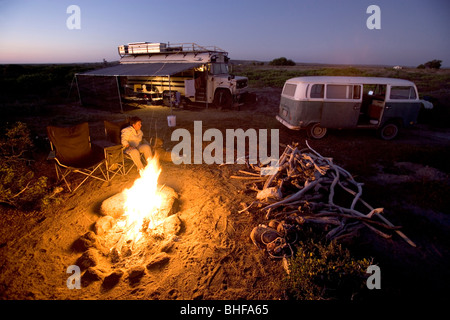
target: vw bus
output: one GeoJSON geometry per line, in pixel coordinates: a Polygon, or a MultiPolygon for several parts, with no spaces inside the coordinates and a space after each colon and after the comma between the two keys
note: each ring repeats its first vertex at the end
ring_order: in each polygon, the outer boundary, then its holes
{"type": "Polygon", "coordinates": [[[381,139],[390,140],[396,137],[400,127],[406,127],[416,123],[423,101],[419,99],[417,89],[414,83],[407,80],[391,78],[329,76],[294,77],[285,82],[282,92],[277,120],[290,129],[295,130],[306,129],[309,137],[319,139],[325,136],[328,128],[342,129],[347,128],[359,128],[376,129],[381,139]]]}

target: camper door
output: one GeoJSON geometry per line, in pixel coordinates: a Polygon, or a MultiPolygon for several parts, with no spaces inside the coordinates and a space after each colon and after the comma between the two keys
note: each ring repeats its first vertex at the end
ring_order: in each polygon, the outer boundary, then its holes
{"type": "Polygon", "coordinates": [[[362,85],[334,84],[327,84],[325,88],[325,98],[323,104],[321,122],[321,126],[327,128],[347,128],[356,127],[360,111],[362,99],[362,85]]]}

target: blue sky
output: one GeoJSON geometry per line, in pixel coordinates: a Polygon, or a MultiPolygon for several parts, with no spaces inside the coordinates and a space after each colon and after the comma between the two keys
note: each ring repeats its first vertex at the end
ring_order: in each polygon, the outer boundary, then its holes
{"type": "Polygon", "coordinates": [[[112,61],[120,59],[116,50],[119,45],[140,41],[173,43],[192,42],[205,46],[216,45],[228,51],[230,58],[267,61],[283,56],[298,62],[350,64],[379,64],[415,66],[433,59],[443,60],[443,66],[450,67],[450,2],[445,0],[418,1],[414,0],[340,0],[229,0],[225,1],[199,0],[120,1],[48,0],[35,1],[13,0],[0,0],[0,63],[59,63],[112,61]],[[370,16],[365,10],[373,4],[381,8],[381,30],[369,30],[365,23],[370,16]],[[79,31],[67,29],[66,20],[71,16],[66,11],[70,5],[77,5],[81,10],[79,31]]]}

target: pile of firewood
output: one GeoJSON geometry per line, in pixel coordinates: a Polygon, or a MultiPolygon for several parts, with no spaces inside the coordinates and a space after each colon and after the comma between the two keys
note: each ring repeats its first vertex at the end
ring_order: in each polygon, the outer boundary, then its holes
{"type": "Polygon", "coordinates": [[[326,240],[348,241],[357,236],[362,228],[367,228],[384,238],[391,238],[393,231],[399,235],[412,246],[416,246],[408,237],[382,215],[384,208],[374,208],[362,199],[363,184],[356,181],[348,171],[333,163],[332,159],[324,157],[310,147],[306,140],[307,148],[299,149],[297,145],[288,145],[279,159],[276,172],[272,175],[264,176],[259,175],[264,166],[248,165],[249,171],[241,170],[242,176],[231,176],[236,179],[251,179],[245,183],[247,189],[256,192],[256,198],[250,205],[246,205],[240,212],[246,211],[265,215],[268,224],[261,224],[254,228],[250,236],[255,245],[268,251],[273,257],[285,257],[292,253],[291,246],[296,239],[294,235],[305,224],[321,225],[326,232],[326,240]]]}

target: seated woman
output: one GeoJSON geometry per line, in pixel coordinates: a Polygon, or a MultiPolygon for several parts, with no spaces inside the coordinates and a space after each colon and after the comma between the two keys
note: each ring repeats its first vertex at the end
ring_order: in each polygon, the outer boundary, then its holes
{"type": "Polygon", "coordinates": [[[151,148],[149,144],[143,137],[143,133],[141,129],[142,125],[142,121],[138,116],[133,116],[130,120],[130,126],[127,127],[121,130],[121,143],[124,148],[124,150],[131,158],[136,165],[139,172],[145,168],[141,160],[141,155],[142,153],[147,161],[152,158],[152,153],[151,148]]]}

